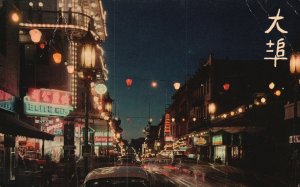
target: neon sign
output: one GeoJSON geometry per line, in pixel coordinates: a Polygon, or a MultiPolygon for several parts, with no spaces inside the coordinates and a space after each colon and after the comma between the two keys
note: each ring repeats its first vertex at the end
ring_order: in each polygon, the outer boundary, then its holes
{"type": "Polygon", "coordinates": [[[0,90],[0,108],[8,111],[15,112],[15,97],[12,95],[4,91],[0,90]]]}
{"type": "Polygon", "coordinates": [[[74,109],[71,105],[72,101],[71,100],[72,97],[70,92],[63,91],[50,89],[40,89],[30,88],[27,96],[24,97],[24,108],[25,114],[29,115],[46,116],[66,116],[74,109]]]}
{"type": "Polygon", "coordinates": [[[170,136],[171,129],[169,128],[171,128],[170,125],[171,125],[170,118],[170,114],[166,113],[165,116],[165,123],[164,132],[165,138],[168,136],[170,136]]]}

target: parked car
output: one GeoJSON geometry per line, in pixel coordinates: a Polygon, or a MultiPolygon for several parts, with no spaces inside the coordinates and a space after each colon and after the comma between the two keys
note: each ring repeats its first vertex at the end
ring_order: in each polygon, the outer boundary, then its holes
{"type": "Polygon", "coordinates": [[[46,164],[46,160],[45,159],[41,157],[41,154],[35,151],[27,151],[24,155],[23,160],[24,164],[27,169],[33,170],[37,170],[42,169],[44,168],[46,164]]]}
{"type": "Polygon", "coordinates": [[[149,174],[144,170],[140,167],[130,166],[117,166],[113,167],[109,167],[99,168],[92,171],[86,176],[83,187],[92,187],[113,186],[120,186],[124,185],[125,186],[146,187],[150,186],[150,183],[149,174]]]}
{"type": "Polygon", "coordinates": [[[136,161],[136,160],[131,157],[122,157],[118,159],[116,164],[119,165],[125,165],[130,166],[135,165],[139,165],[136,161]]]}

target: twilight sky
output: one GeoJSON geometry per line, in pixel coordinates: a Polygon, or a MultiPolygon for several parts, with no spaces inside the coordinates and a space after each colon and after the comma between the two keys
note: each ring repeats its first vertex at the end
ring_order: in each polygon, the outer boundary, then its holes
{"type": "MultiPolygon", "coordinates": [[[[174,93],[173,82],[178,81],[183,83],[188,75],[193,75],[198,65],[206,59],[211,52],[217,58],[244,59],[261,59],[262,63],[274,63],[270,61],[264,61],[264,57],[271,56],[266,54],[267,47],[266,43],[271,39],[274,43],[284,35],[286,45],[285,50],[287,54],[291,49],[290,45],[295,41],[296,35],[299,31],[300,19],[300,0],[294,0],[212,0],[103,0],[104,8],[107,12],[107,25],[108,37],[104,45],[105,57],[109,72],[109,79],[108,83],[110,95],[114,99],[116,108],[114,112],[122,119],[123,138],[127,139],[136,138],[143,136],[142,129],[146,126],[149,115],[153,118],[153,125],[157,125],[164,112],[165,106],[171,103],[171,97],[174,93]],[[282,35],[275,29],[269,34],[263,33],[272,25],[272,20],[268,19],[268,15],[275,16],[279,7],[281,10],[280,15],[286,17],[278,22],[282,28],[288,31],[288,34],[282,35]],[[134,80],[131,88],[126,87],[125,80],[130,77],[134,80]],[[158,87],[152,89],[150,85],[152,80],[158,81],[158,87]]],[[[280,61],[277,63],[287,63],[287,61],[280,61]]]]}

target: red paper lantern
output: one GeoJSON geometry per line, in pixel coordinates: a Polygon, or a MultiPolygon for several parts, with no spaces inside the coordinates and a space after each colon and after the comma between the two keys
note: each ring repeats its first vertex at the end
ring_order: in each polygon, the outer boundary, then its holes
{"type": "Polygon", "coordinates": [[[39,45],[40,49],[44,49],[45,48],[45,44],[44,43],[40,43],[39,45]]]}
{"type": "Polygon", "coordinates": [[[127,79],[126,80],[126,86],[129,88],[132,86],[133,80],[129,78],[127,79]]]}
{"type": "Polygon", "coordinates": [[[223,89],[226,91],[228,91],[230,88],[230,84],[228,83],[224,83],[223,85],[223,89]]]}

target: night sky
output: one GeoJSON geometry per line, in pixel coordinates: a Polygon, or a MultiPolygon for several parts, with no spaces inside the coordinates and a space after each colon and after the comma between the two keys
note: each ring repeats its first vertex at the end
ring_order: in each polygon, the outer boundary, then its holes
{"type": "MultiPolygon", "coordinates": [[[[183,83],[187,77],[194,74],[197,67],[212,53],[217,58],[244,59],[261,59],[262,63],[274,63],[270,61],[264,61],[264,57],[271,56],[266,54],[267,48],[266,44],[270,39],[274,42],[285,36],[285,50],[287,58],[291,49],[295,49],[294,42],[298,41],[296,35],[299,31],[300,19],[300,0],[281,1],[253,0],[124,0],[103,0],[104,8],[107,12],[107,25],[108,37],[104,45],[106,63],[109,69],[109,79],[108,83],[110,95],[114,100],[114,114],[122,119],[123,138],[127,139],[136,138],[143,136],[142,129],[146,126],[149,115],[153,118],[153,124],[157,125],[162,117],[165,107],[171,103],[171,97],[174,93],[173,82],[177,81],[183,83]],[[275,29],[269,34],[264,33],[272,23],[268,16],[275,16],[279,7],[281,11],[280,15],[286,17],[279,21],[280,26],[290,33],[282,35],[275,29]],[[134,80],[131,88],[126,87],[125,80],[130,77],[134,80]],[[158,88],[153,88],[149,85],[153,79],[158,82],[158,88]]],[[[289,63],[286,61],[280,61],[277,63],[289,63]]]]}

